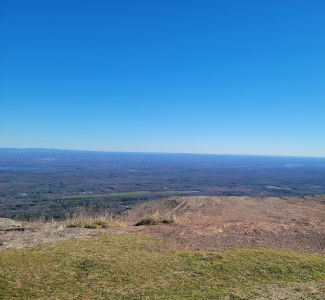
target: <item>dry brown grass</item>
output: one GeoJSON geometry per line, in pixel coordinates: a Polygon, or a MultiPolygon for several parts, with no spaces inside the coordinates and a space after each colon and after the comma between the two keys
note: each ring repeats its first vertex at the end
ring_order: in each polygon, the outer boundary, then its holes
{"type": "Polygon", "coordinates": [[[135,226],[142,226],[140,225],[148,226],[152,225],[169,224],[177,223],[177,218],[175,214],[171,211],[165,211],[160,209],[156,209],[153,211],[148,211],[144,214],[140,215],[136,218],[136,221],[135,226]]]}
{"type": "Polygon", "coordinates": [[[97,211],[91,206],[83,207],[77,207],[71,217],[67,217],[64,221],[60,222],[66,227],[71,228],[75,227],[92,229],[107,228],[112,227],[123,226],[122,222],[121,222],[109,211],[105,210],[97,211]]]}
{"type": "Polygon", "coordinates": [[[176,219],[172,217],[167,218],[165,217],[148,217],[150,218],[145,218],[140,220],[140,221],[135,224],[135,226],[139,226],[143,225],[148,226],[153,225],[168,224],[172,224],[176,222],[176,219]]]}

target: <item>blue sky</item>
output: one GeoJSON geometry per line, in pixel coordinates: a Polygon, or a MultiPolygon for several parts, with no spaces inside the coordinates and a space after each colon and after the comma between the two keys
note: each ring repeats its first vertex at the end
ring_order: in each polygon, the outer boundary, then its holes
{"type": "Polygon", "coordinates": [[[0,6],[0,147],[34,147],[120,151],[176,152],[325,156],[325,1],[274,0],[238,1],[233,0],[195,1],[188,0],[86,1],[28,1],[2,0],[0,6]]]}

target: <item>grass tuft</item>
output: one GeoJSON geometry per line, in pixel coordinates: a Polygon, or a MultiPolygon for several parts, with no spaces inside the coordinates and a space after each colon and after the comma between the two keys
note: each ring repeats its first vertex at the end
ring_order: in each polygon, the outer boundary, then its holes
{"type": "Polygon", "coordinates": [[[97,212],[91,207],[78,207],[73,214],[72,217],[68,217],[65,221],[63,221],[64,225],[69,228],[76,228],[74,227],[93,229],[106,228],[118,226],[122,226],[122,223],[115,219],[113,215],[109,212],[105,211],[101,211],[97,212]]]}
{"type": "Polygon", "coordinates": [[[136,223],[135,226],[149,226],[153,225],[168,224],[172,224],[176,222],[175,218],[166,218],[152,217],[148,217],[150,218],[145,218],[136,223]]]}
{"type": "Polygon", "coordinates": [[[76,219],[72,219],[68,221],[66,226],[69,228],[77,228],[75,227],[92,229],[107,228],[117,226],[122,226],[122,224],[121,223],[110,218],[104,217],[101,217],[97,218],[88,218],[76,219]]]}

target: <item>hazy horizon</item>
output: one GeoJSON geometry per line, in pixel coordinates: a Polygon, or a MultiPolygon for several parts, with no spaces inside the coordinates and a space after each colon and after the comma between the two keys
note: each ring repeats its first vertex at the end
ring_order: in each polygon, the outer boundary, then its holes
{"type": "Polygon", "coordinates": [[[107,150],[98,150],[76,149],[53,148],[26,147],[0,147],[0,150],[28,150],[35,151],[39,150],[52,151],[63,151],[90,152],[109,153],[142,154],[168,154],[183,155],[181,154],[188,155],[200,155],[233,156],[251,156],[270,157],[302,158],[316,158],[325,159],[325,156],[315,156],[293,155],[281,155],[261,154],[257,154],[235,153],[207,153],[185,152],[159,152],[137,151],[123,151],[115,150],[117,151],[107,150]]]}

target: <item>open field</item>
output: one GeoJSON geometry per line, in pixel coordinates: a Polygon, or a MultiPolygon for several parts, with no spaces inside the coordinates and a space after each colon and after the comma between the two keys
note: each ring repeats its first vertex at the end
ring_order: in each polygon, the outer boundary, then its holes
{"type": "Polygon", "coordinates": [[[169,191],[163,191],[158,193],[165,194],[191,194],[200,193],[200,191],[196,190],[186,190],[180,191],[173,190],[169,191]]]}
{"type": "Polygon", "coordinates": [[[118,192],[106,194],[86,194],[68,195],[61,198],[62,199],[81,199],[96,198],[100,197],[119,196],[130,196],[141,195],[145,195],[152,194],[150,195],[161,194],[189,194],[200,193],[200,191],[194,190],[170,190],[166,191],[151,191],[153,192],[147,191],[138,191],[118,192]]]}
{"type": "Polygon", "coordinates": [[[96,198],[100,197],[119,196],[124,196],[141,195],[148,194],[151,192],[147,191],[131,191],[127,192],[118,192],[106,194],[94,194],[90,193],[86,194],[68,195],[61,198],[62,199],[81,199],[96,198]]]}
{"type": "Polygon", "coordinates": [[[109,194],[112,196],[123,196],[138,195],[148,194],[151,192],[147,191],[132,191],[128,192],[119,192],[109,194]]]}
{"type": "Polygon", "coordinates": [[[68,195],[61,198],[59,199],[82,199],[95,198],[108,196],[108,194],[78,194],[74,195],[68,195]]]}
{"type": "Polygon", "coordinates": [[[116,235],[104,234],[96,238],[72,240],[31,248],[16,250],[5,250],[0,257],[0,299],[36,298],[57,299],[119,299],[123,298],[150,299],[205,299],[209,298],[240,299],[264,298],[267,294],[270,299],[281,299],[276,297],[289,295],[290,299],[301,297],[305,299],[321,299],[325,294],[325,257],[320,255],[266,250],[235,250],[223,252],[197,252],[175,249],[172,241],[141,234],[124,234],[116,235]]]}
{"type": "Polygon", "coordinates": [[[289,187],[285,187],[271,186],[267,186],[267,189],[274,190],[278,190],[289,191],[293,189],[289,187]]]}

